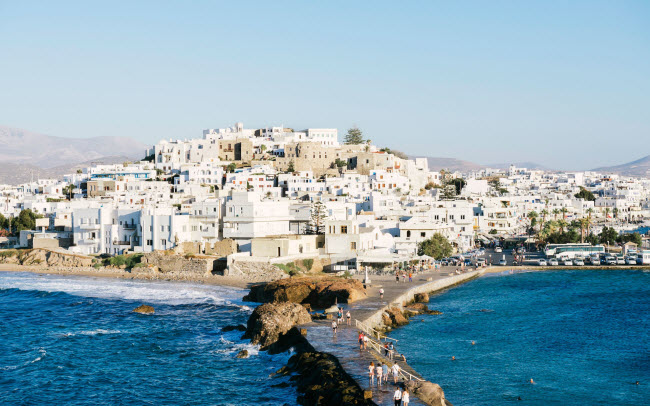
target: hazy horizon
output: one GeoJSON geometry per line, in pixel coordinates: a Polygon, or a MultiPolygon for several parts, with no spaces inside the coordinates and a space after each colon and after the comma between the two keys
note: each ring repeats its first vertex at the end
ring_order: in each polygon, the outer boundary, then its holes
{"type": "Polygon", "coordinates": [[[371,7],[361,3],[236,3],[196,2],[184,5],[152,2],[96,4],[89,8],[84,2],[1,2],[0,50],[6,62],[0,66],[0,124],[37,133],[63,137],[127,136],[151,145],[160,139],[200,138],[202,129],[227,127],[240,120],[248,128],[282,125],[296,129],[338,127],[341,139],[347,128],[357,124],[374,143],[410,154],[452,158],[483,164],[531,161],[552,169],[581,170],[630,162],[650,154],[650,3],[640,1],[604,2],[597,1],[517,3],[510,2],[404,3],[373,2],[371,7]]]}

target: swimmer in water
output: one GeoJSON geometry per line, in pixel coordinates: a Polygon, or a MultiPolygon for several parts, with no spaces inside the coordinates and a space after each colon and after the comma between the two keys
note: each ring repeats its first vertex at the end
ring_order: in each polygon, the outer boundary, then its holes
{"type": "Polygon", "coordinates": [[[531,385],[532,384],[534,384],[534,382],[532,378],[530,380],[531,385]]]}
{"type": "Polygon", "coordinates": [[[475,341],[472,341],[471,344],[474,345],[475,345],[475,341]]]}
{"type": "Polygon", "coordinates": [[[453,357],[452,355],[452,360],[456,360],[454,355],[453,357]]]}

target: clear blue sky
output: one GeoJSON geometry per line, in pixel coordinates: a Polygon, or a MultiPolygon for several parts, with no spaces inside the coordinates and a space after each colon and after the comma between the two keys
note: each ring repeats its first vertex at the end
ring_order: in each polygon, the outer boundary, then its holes
{"type": "Polygon", "coordinates": [[[52,135],[78,137],[125,134],[151,144],[161,138],[199,137],[203,128],[223,127],[242,120],[248,128],[283,124],[298,129],[309,127],[338,127],[341,133],[356,123],[373,142],[414,154],[459,158],[482,163],[532,161],[558,168],[577,169],[626,162],[650,154],[650,1],[580,1],[300,2],[191,2],[133,1],[89,2],[0,0],[0,124],[52,135]]]}

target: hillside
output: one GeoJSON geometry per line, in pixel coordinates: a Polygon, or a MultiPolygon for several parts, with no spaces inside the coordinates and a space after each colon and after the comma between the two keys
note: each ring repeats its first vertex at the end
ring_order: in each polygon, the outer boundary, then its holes
{"type": "Polygon", "coordinates": [[[640,159],[630,162],[616,166],[602,167],[597,168],[593,169],[593,171],[609,173],[614,173],[626,176],[646,177],[650,177],[650,154],[640,159]]]}
{"type": "Polygon", "coordinates": [[[114,157],[104,157],[78,163],[61,165],[51,168],[41,168],[33,165],[18,163],[0,163],[0,184],[5,184],[16,185],[39,179],[62,179],[64,175],[74,173],[78,170],[96,164],[109,164],[122,163],[127,161],[131,161],[134,159],[124,156],[118,156],[114,157]]]}
{"type": "Polygon", "coordinates": [[[9,163],[30,165],[40,168],[53,168],[57,166],[74,164],[109,156],[124,156],[132,158],[142,158],[145,153],[146,145],[131,138],[125,137],[95,137],[83,139],[50,136],[4,126],[0,126],[0,165],[9,163]]]}

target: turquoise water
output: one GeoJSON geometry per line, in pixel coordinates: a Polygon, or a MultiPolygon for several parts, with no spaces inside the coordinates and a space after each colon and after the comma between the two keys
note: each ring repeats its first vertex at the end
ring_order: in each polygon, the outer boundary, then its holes
{"type": "Polygon", "coordinates": [[[445,312],[439,316],[425,316],[413,318],[410,324],[393,332],[390,336],[399,339],[399,349],[409,355],[408,362],[428,379],[441,385],[448,399],[456,405],[546,404],[561,405],[641,405],[650,403],[650,273],[641,271],[568,270],[547,272],[528,272],[511,275],[485,276],[431,298],[429,308],[445,312]]]}
{"type": "Polygon", "coordinates": [[[285,364],[290,354],[268,355],[240,339],[241,332],[220,332],[223,326],[246,322],[251,310],[241,302],[242,290],[210,286],[177,283],[145,282],[79,277],[70,277],[0,272],[0,405],[248,405],[272,405],[295,404],[296,394],[292,387],[287,387],[288,377],[270,378],[271,374],[285,364]],[[154,305],[155,315],[132,314],[133,309],[143,303],[154,305]],[[253,355],[247,359],[235,359],[240,349],[248,349],[253,355]]]}

